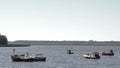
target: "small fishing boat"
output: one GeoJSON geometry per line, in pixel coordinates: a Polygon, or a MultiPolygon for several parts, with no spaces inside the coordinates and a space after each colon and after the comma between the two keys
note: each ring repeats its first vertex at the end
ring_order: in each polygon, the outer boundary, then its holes
{"type": "Polygon", "coordinates": [[[113,50],[108,51],[110,52],[102,52],[102,55],[105,56],[114,56],[114,54],[113,50]]]}
{"type": "Polygon", "coordinates": [[[100,59],[99,53],[97,52],[93,52],[93,54],[85,54],[82,56],[88,59],[100,59]]]}
{"type": "Polygon", "coordinates": [[[28,54],[23,54],[19,55],[15,54],[11,56],[12,61],[21,62],[28,62],[41,61],[46,61],[46,56],[45,58],[42,54],[38,54],[34,56],[30,55],[27,53],[28,54]]]}
{"type": "Polygon", "coordinates": [[[35,57],[28,55],[30,56],[22,55],[12,55],[11,57],[12,61],[14,61],[21,62],[19,61],[27,62],[40,61],[46,61],[46,57],[42,57],[34,56],[35,57]]]}
{"type": "Polygon", "coordinates": [[[67,54],[74,54],[74,50],[67,50],[67,54]]]}

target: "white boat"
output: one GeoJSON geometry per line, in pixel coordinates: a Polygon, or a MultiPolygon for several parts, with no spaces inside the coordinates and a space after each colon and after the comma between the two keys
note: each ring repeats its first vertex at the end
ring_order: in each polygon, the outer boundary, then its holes
{"type": "Polygon", "coordinates": [[[97,52],[92,53],[94,54],[85,54],[82,56],[88,59],[100,59],[99,53],[97,52]]]}

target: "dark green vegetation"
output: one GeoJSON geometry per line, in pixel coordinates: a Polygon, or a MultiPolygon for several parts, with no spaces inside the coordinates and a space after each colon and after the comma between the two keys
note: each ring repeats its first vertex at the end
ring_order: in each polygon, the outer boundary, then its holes
{"type": "Polygon", "coordinates": [[[31,46],[29,44],[17,43],[9,43],[7,37],[5,35],[1,35],[0,33],[0,47],[20,47],[27,46],[31,46]]]}
{"type": "Polygon", "coordinates": [[[8,43],[7,37],[5,35],[1,35],[0,33],[0,45],[7,45],[8,43]]]}

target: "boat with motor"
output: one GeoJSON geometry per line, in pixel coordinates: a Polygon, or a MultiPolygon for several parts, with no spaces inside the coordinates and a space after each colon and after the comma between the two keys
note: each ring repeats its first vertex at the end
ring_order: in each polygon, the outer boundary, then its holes
{"type": "Polygon", "coordinates": [[[40,61],[46,61],[46,57],[41,57],[35,56],[35,57],[28,55],[30,56],[27,56],[23,54],[24,55],[12,55],[11,57],[12,61],[14,61],[21,62],[19,61],[27,62],[40,61]]]}
{"type": "Polygon", "coordinates": [[[30,55],[27,53],[25,54],[20,54],[22,55],[15,54],[11,56],[12,61],[19,62],[28,62],[41,61],[46,61],[46,57],[43,56],[43,54],[38,54],[34,56],[30,55]]]}
{"type": "Polygon", "coordinates": [[[74,54],[74,50],[67,50],[67,54],[74,54]]]}
{"type": "Polygon", "coordinates": [[[98,52],[94,52],[91,54],[84,54],[83,57],[89,59],[100,59],[100,56],[98,52]]]}
{"type": "Polygon", "coordinates": [[[102,55],[105,56],[114,56],[114,53],[112,49],[108,52],[102,52],[102,55]]]}

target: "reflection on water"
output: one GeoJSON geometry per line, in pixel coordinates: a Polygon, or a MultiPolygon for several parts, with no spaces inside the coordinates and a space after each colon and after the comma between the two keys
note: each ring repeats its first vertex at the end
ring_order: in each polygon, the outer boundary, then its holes
{"type": "Polygon", "coordinates": [[[33,46],[29,47],[1,47],[0,50],[0,68],[119,68],[120,62],[120,47],[118,46],[33,46]],[[12,49],[16,49],[16,53],[18,54],[22,54],[28,52],[32,54],[41,54],[41,52],[44,56],[48,57],[47,58],[46,62],[12,62],[10,58],[10,55],[14,54],[13,53],[12,49]],[[82,55],[87,53],[91,53],[92,52],[99,52],[101,57],[101,58],[97,60],[89,59],[85,59],[82,55]],[[112,49],[113,49],[113,50],[115,54],[114,56],[103,56],[101,55],[102,51],[108,50],[112,49]],[[67,54],[67,50],[70,50],[68,49],[74,50],[74,54],[67,54]]]}

